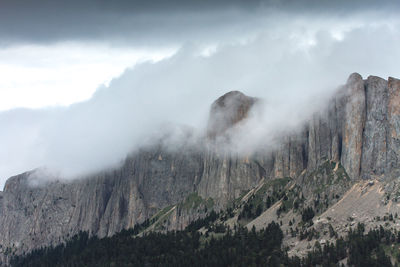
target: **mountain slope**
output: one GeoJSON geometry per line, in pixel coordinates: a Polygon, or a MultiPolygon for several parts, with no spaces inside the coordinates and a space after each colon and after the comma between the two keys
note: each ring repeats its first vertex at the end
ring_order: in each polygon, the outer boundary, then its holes
{"type": "MultiPolygon", "coordinates": [[[[219,151],[210,139],[223,134],[242,120],[246,119],[250,110],[257,101],[238,92],[229,93],[214,103],[210,117],[209,127],[214,128],[216,122],[224,121],[221,129],[209,130],[209,137],[200,141],[202,145],[183,144],[172,150],[161,145],[147,148],[128,156],[121,167],[80,180],[69,182],[54,181],[38,186],[31,186],[32,172],[25,173],[9,179],[0,198],[0,241],[2,257],[5,262],[13,252],[17,254],[42,246],[58,243],[82,230],[98,236],[109,236],[149,219],[153,230],[183,229],[192,221],[205,216],[213,209],[218,211],[230,207],[232,211],[222,222],[233,225],[238,222],[249,227],[264,225],[272,220],[281,220],[284,232],[300,222],[304,210],[310,206],[321,219],[347,216],[351,211],[341,207],[347,202],[354,203],[354,209],[363,202],[353,201],[351,197],[358,199],[363,196],[353,193],[355,187],[365,183],[362,179],[374,179],[378,181],[370,188],[381,188],[373,199],[387,198],[387,205],[397,199],[397,178],[399,173],[400,95],[400,81],[393,78],[386,80],[371,75],[365,80],[358,74],[352,74],[324,111],[314,115],[302,130],[289,136],[284,136],[275,151],[259,151],[253,155],[241,156],[225,150],[219,151]],[[337,213],[328,213],[334,206],[337,213]],[[262,206],[257,212],[257,207],[261,202],[262,206]],[[249,212],[243,213],[246,205],[249,212]],[[269,196],[270,206],[266,205],[269,196]]],[[[296,240],[286,235],[285,242],[292,245],[294,251],[302,246],[302,242],[295,244],[296,240]]],[[[371,209],[370,216],[381,215],[381,209],[376,213],[376,206],[363,205],[371,209]]],[[[397,205],[390,204],[390,212],[397,212],[397,205]]],[[[299,226],[305,231],[314,226],[304,224],[299,226]]],[[[340,230],[344,225],[337,223],[336,227],[340,230]]],[[[314,217],[315,228],[320,224],[314,217]]]]}

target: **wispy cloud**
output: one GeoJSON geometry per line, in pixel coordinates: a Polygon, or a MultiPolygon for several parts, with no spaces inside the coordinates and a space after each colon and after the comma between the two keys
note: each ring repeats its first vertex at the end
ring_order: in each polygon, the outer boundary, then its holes
{"type": "MultiPolygon", "coordinates": [[[[251,96],[262,98],[266,104],[257,124],[250,125],[244,138],[250,138],[252,142],[245,143],[250,149],[261,142],[272,142],[277,132],[286,129],[294,129],[313,112],[323,107],[326,100],[340,84],[344,83],[350,73],[356,71],[365,76],[372,74],[385,77],[390,76],[400,77],[398,66],[400,55],[400,45],[399,22],[397,18],[367,11],[349,16],[340,17],[337,12],[330,16],[293,14],[288,11],[266,18],[262,14],[245,23],[231,24],[226,27],[220,26],[220,37],[213,31],[210,20],[207,24],[210,30],[194,31],[181,39],[181,48],[174,56],[156,63],[146,62],[126,70],[121,76],[111,81],[109,85],[100,87],[90,100],[67,107],[32,110],[14,110],[0,113],[0,175],[2,185],[7,177],[40,166],[46,166],[66,177],[71,177],[109,167],[119,162],[130,152],[138,148],[150,137],[161,133],[166,125],[188,125],[200,133],[204,130],[210,105],[216,98],[230,90],[239,90],[251,96]]],[[[166,38],[165,45],[176,36],[175,32],[166,38]]],[[[171,26],[170,31],[180,31],[179,27],[171,26]]],[[[165,40],[163,34],[154,40],[165,40]]]]}

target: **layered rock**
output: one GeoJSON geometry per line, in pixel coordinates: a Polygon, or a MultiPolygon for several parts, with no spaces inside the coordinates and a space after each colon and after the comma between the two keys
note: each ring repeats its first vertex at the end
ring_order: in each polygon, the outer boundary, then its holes
{"type": "Polygon", "coordinates": [[[361,166],[361,160],[363,140],[363,134],[365,122],[366,110],[366,105],[365,107],[366,100],[364,82],[359,74],[353,74],[348,78],[346,97],[343,129],[342,136],[342,153],[341,162],[351,178],[355,179],[359,177],[361,166]]]}
{"type": "Polygon", "coordinates": [[[388,115],[388,82],[382,78],[371,76],[365,81],[365,107],[366,113],[364,133],[363,136],[361,168],[361,176],[364,178],[369,178],[372,176],[379,176],[385,173],[387,162],[386,158],[387,152],[387,137],[388,123],[387,119],[388,115]]]}
{"type": "Polygon", "coordinates": [[[183,200],[187,194],[194,190],[194,185],[202,173],[202,161],[198,154],[187,150],[177,152],[173,156],[155,148],[151,152],[143,151],[128,157],[122,167],[81,180],[77,180],[69,183],[55,181],[32,187],[29,183],[32,173],[28,172],[9,179],[5,185],[0,222],[1,235],[0,240],[4,252],[4,247],[10,247],[17,252],[29,250],[33,248],[56,243],[83,230],[99,236],[111,235],[123,229],[132,227],[148,218],[160,209],[173,203],[177,203],[183,200]]]}
{"type": "Polygon", "coordinates": [[[251,109],[258,100],[237,92],[231,92],[218,99],[211,108],[208,135],[200,149],[185,145],[173,151],[160,147],[153,147],[135,153],[129,156],[121,167],[80,180],[64,183],[55,181],[36,187],[29,186],[30,172],[10,178],[7,182],[4,191],[0,196],[0,242],[4,256],[5,248],[11,247],[16,254],[41,246],[57,243],[81,230],[100,236],[106,236],[139,223],[152,216],[163,208],[171,206],[172,218],[168,229],[183,228],[192,220],[204,214],[204,210],[194,210],[185,212],[179,208],[179,203],[183,203],[188,195],[195,192],[203,199],[211,199],[215,209],[222,208],[246,191],[257,186],[262,181],[283,177],[300,178],[316,169],[327,161],[340,162],[349,176],[353,180],[385,177],[399,171],[400,138],[400,81],[391,77],[388,81],[372,76],[365,80],[358,74],[352,74],[349,78],[347,84],[338,91],[325,110],[315,114],[303,128],[296,133],[282,138],[274,151],[258,151],[254,154],[243,156],[227,151],[218,151],[209,140],[221,135],[249,116],[251,109]]]}

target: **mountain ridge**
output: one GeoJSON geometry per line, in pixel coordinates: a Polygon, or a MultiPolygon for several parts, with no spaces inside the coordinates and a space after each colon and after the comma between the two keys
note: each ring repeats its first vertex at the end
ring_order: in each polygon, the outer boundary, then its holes
{"type": "MultiPolygon", "coordinates": [[[[28,185],[29,172],[8,179],[0,198],[0,252],[5,263],[12,253],[19,254],[41,246],[57,244],[82,230],[101,237],[108,236],[151,218],[157,218],[154,230],[184,229],[190,222],[203,217],[211,210],[223,210],[234,203],[240,203],[234,206],[236,220],[246,204],[256,199],[264,199],[273,194],[274,181],[287,181],[278,187],[286,194],[256,217],[265,222],[273,218],[283,218],[284,229],[289,229],[289,220],[298,219],[299,213],[292,206],[297,200],[302,208],[313,206],[318,214],[323,214],[332,206],[339,202],[353,186],[366,180],[375,180],[384,187],[395,181],[396,185],[383,191],[392,192],[398,187],[395,178],[399,175],[400,136],[400,80],[389,77],[388,81],[374,75],[363,80],[361,75],[354,73],[334,97],[325,111],[316,114],[308,121],[303,129],[294,134],[283,137],[277,149],[243,157],[228,151],[216,153],[212,145],[207,145],[202,151],[185,145],[177,151],[171,152],[157,145],[128,156],[121,168],[97,174],[90,178],[64,183],[56,180],[40,187],[32,187],[28,185]],[[300,202],[299,195],[305,197],[300,202]],[[269,218],[263,220],[261,215],[269,218]]],[[[235,96],[239,96],[238,112],[220,129],[209,136],[223,133],[235,124],[245,119],[256,100],[236,92],[235,96]]],[[[395,204],[392,212],[398,209],[395,204]]]]}

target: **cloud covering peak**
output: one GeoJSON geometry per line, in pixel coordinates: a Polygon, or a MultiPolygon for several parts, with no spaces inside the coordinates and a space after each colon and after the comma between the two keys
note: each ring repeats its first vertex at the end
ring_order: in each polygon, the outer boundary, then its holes
{"type": "Polygon", "coordinates": [[[248,130],[252,142],[246,142],[248,151],[262,142],[272,142],[276,133],[286,129],[295,129],[314,112],[323,108],[326,100],[334,93],[337,87],[345,82],[349,74],[356,71],[365,76],[372,74],[384,77],[391,76],[400,77],[398,65],[400,58],[400,19],[393,15],[397,7],[396,2],[387,1],[388,5],[373,12],[374,4],[358,1],[336,6],[330,1],[301,1],[269,1],[265,8],[258,9],[264,2],[254,1],[249,7],[240,1],[225,5],[206,1],[198,6],[177,1],[169,2],[172,6],[164,9],[143,4],[136,9],[127,2],[117,6],[110,2],[73,1],[69,2],[46,2],[35,9],[35,2],[28,2],[20,7],[10,2],[4,3],[9,13],[0,8],[0,26],[0,34],[3,45],[41,42],[47,44],[69,40],[80,40],[84,42],[108,42],[113,45],[136,46],[168,46],[175,43],[179,48],[174,55],[158,62],[143,62],[125,70],[123,74],[98,89],[90,100],[63,107],[36,109],[15,109],[0,113],[0,186],[10,176],[44,165],[65,177],[73,177],[113,166],[122,160],[128,154],[162,134],[164,129],[179,134],[179,126],[191,127],[200,136],[204,131],[210,106],[213,101],[228,91],[239,90],[250,96],[261,98],[265,104],[259,123],[248,130]],[[66,5],[65,14],[58,8],[57,4],[66,5]],[[381,13],[390,6],[394,7],[391,12],[381,13]],[[304,3],[298,11],[293,6],[304,3]],[[276,12],[272,12],[277,6],[283,6],[276,12]],[[232,6],[226,10],[220,11],[225,6],[232,6]],[[23,8],[32,5],[33,9],[23,8]]]}

